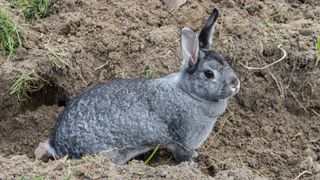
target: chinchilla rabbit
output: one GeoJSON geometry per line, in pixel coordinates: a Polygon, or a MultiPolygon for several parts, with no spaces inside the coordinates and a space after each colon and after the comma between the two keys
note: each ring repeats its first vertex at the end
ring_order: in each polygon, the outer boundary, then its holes
{"type": "Polygon", "coordinates": [[[58,158],[68,155],[69,158],[77,158],[90,154],[103,154],[117,164],[121,165],[138,155],[146,152],[154,148],[159,144],[161,148],[167,148],[178,161],[188,161],[191,166],[196,165],[192,159],[198,155],[196,151],[207,138],[212,130],[217,119],[226,109],[228,99],[239,91],[240,82],[233,70],[222,55],[209,49],[211,45],[211,41],[219,11],[215,8],[204,25],[199,36],[192,30],[188,28],[182,29],[181,34],[182,64],[180,72],[171,74],[161,78],[153,79],[141,78],[137,79],[117,80],[98,85],[81,93],[71,101],[60,115],[55,126],[51,139],[46,141],[45,149],[58,158]]]}

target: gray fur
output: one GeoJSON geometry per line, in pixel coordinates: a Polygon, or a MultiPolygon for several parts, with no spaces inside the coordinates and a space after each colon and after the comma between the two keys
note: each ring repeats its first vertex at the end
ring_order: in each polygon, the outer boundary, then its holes
{"type": "MultiPolygon", "coordinates": [[[[196,151],[207,138],[212,130],[217,119],[226,109],[228,99],[238,92],[240,83],[236,75],[221,54],[197,47],[197,58],[191,60],[190,55],[184,55],[192,52],[183,53],[183,59],[186,63],[181,68],[180,72],[171,74],[161,78],[155,79],[141,78],[137,79],[117,80],[98,85],[81,93],[69,103],[59,117],[50,140],[50,145],[54,148],[57,158],[67,155],[71,158],[79,158],[84,155],[91,154],[104,154],[117,164],[123,164],[132,158],[153,149],[158,145],[171,151],[178,161],[188,161],[193,164],[192,158],[197,156],[196,151]],[[214,72],[215,77],[209,80],[203,73],[208,70],[214,72]]],[[[197,37],[197,34],[189,29],[185,29],[190,37],[197,37]]],[[[199,44],[198,37],[192,40],[188,39],[187,43],[199,44]]],[[[186,38],[182,31],[181,38],[186,38]]]]}

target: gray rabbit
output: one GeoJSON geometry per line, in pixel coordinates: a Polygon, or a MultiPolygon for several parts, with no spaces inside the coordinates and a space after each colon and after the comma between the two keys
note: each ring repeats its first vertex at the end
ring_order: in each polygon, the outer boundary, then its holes
{"type": "Polygon", "coordinates": [[[192,159],[198,155],[196,151],[207,138],[212,130],[217,119],[226,109],[228,99],[237,93],[240,87],[240,82],[233,70],[222,55],[214,51],[209,50],[214,29],[219,12],[215,8],[202,29],[200,35],[188,28],[183,28],[181,32],[182,65],[179,72],[155,79],[140,78],[136,79],[117,80],[98,85],[81,93],[71,101],[60,115],[55,126],[51,139],[45,142],[46,150],[59,159],[67,154],[69,158],[77,158],[89,154],[103,154],[117,164],[121,165],[133,158],[154,148],[159,144],[161,148],[169,150],[177,161],[188,161],[191,166],[197,165],[192,159]]]}

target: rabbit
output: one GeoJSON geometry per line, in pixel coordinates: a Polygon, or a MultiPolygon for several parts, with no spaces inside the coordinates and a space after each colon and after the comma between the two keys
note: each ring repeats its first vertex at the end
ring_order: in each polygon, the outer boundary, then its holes
{"type": "Polygon", "coordinates": [[[219,116],[226,110],[228,99],[233,96],[239,91],[240,85],[239,79],[222,54],[209,49],[212,43],[212,37],[219,13],[215,7],[205,23],[199,35],[189,28],[183,28],[180,32],[182,56],[182,64],[179,72],[170,74],[166,76],[152,79],[146,78],[115,80],[97,85],[84,91],[78,95],[65,107],[64,111],[60,114],[53,130],[52,136],[45,143],[46,150],[58,159],[67,155],[73,160],[89,154],[100,154],[105,155],[116,164],[122,165],[136,156],[147,152],[158,146],[168,150],[178,162],[187,161],[191,167],[197,166],[193,159],[198,156],[197,150],[209,136],[219,116]]]}

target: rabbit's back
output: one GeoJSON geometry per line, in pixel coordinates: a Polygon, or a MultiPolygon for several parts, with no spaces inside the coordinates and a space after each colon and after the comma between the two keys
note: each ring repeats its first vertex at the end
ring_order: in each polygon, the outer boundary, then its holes
{"type": "Polygon", "coordinates": [[[63,113],[59,117],[52,138],[52,143],[58,156],[63,156],[67,154],[72,158],[78,158],[85,154],[99,153],[102,151],[107,151],[115,147],[140,146],[153,146],[158,143],[164,144],[164,142],[158,142],[165,136],[170,136],[168,130],[169,117],[180,116],[171,114],[174,113],[179,114],[179,102],[175,100],[177,95],[176,90],[172,90],[172,86],[161,86],[158,82],[147,79],[131,79],[129,80],[119,80],[104,84],[99,85],[80,94],[66,107],[63,113]],[[176,112],[170,111],[176,107],[176,112]]]}

